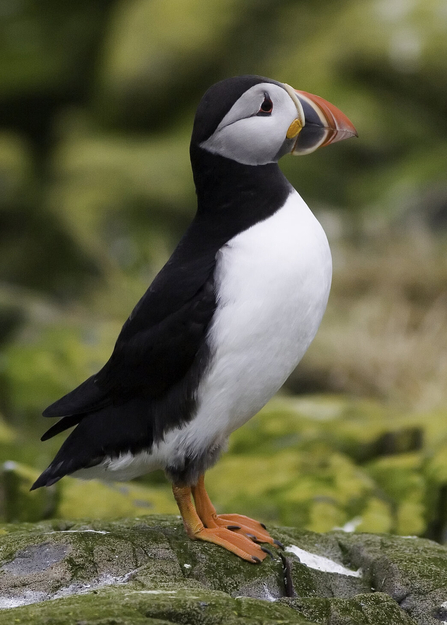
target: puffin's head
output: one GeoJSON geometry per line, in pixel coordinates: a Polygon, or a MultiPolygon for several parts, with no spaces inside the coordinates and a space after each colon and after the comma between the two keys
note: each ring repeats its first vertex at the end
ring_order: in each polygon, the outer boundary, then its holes
{"type": "Polygon", "coordinates": [[[191,143],[191,149],[199,148],[246,165],[262,165],[275,162],[282,156],[289,153],[296,155],[308,154],[320,147],[358,134],[350,121],[341,111],[321,97],[293,89],[289,85],[259,76],[241,76],[224,80],[212,86],[204,95],[197,110],[191,143]]]}

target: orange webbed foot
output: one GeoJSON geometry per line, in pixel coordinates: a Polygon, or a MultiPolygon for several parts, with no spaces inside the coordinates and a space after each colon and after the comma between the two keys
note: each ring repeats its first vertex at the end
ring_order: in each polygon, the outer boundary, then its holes
{"type": "Polygon", "coordinates": [[[279,542],[272,538],[265,526],[259,522],[244,515],[234,514],[224,514],[222,515],[216,515],[219,522],[223,526],[236,532],[243,534],[256,541],[262,543],[267,543],[279,547],[283,547],[279,542]]]}
{"type": "Polygon", "coordinates": [[[246,516],[237,514],[217,515],[216,511],[209,498],[204,485],[203,474],[196,485],[192,487],[173,487],[173,492],[181,513],[186,531],[190,538],[194,540],[202,540],[220,545],[245,560],[257,564],[264,560],[267,554],[272,555],[267,548],[262,547],[257,543],[267,543],[282,547],[279,542],[274,540],[262,524],[246,516]],[[195,508],[191,500],[191,493],[194,499],[195,508]]]}
{"type": "Polygon", "coordinates": [[[243,559],[252,563],[259,564],[266,558],[267,552],[255,542],[243,535],[230,530],[224,527],[202,528],[194,535],[194,539],[198,539],[217,544],[223,547],[243,559]]]}

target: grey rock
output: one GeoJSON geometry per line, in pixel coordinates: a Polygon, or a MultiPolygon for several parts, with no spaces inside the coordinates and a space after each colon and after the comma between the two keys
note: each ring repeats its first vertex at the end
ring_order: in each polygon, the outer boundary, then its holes
{"type": "Polygon", "coordinates": [[[70,549],[69,546],[53,544],[46,542],[19,551],[15,554],[15,558],[10,562],[3,565],[1,570],[16,576],[21,576],[44,571],[55,564],[59,563],[66,555],[70,549]]]}
{"type": "Polygon", "coordinates": [[[319,534],[288,528],[273,529],[272,534],[284,544],[288,574],[277,550],[259,566],[246,563],[217,546],[187,539],[179,517],[149,516],[117,521],[88,521],[75,523],[56,521],[1,526],[0,565],[0,623],[31,622],[36,625],[77,623],[85,625],[146,623],[155,624],[177,623],[196,625],[289,624],[358,625],[439,625],[446,613],[447,589],[447,549],[431,541],[414,538],[335,532],[319,534]]]}

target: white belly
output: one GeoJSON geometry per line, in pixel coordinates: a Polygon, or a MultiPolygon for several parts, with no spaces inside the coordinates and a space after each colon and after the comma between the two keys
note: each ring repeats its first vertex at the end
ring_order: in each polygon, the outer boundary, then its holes
{"type": "Polygon", "coordinates": [[[86,478],[97,477],[115,480],[129,479],[175,462],[176,458],[199,456],[210,448],[218,448],[224,445],[229,434],[257,413],[282,385],[303,356],[315,335],[325,311],[331,283],[332,269],[330,249],[323,229],[297,192],[293,192],[283,207],[272,216],[231,239],[219,252],[216,269],[217,307],[208,336],[211,347],[211,363],[198,388],[196,416],[183,427],[169,431],[163,440],[149,452],[142,452],[134,456],[129,453],[115,460],[108,459],[96,467],[78,472],[77,476],[86,478]]]}
{"type": "Polygon", "coordinates": [[[198,404],[196,417],[180,431],[168,434],[165,441],[171,452],[176,447],[187,448],[189,454],[199,453],[208,446],[221,446],[230,434],[258,412],[282,385],[301,359],[316,334],[325,310],[330,289],[332,270],[331,254],[326,236],[321,226],[297,192],[293,192],[282,209],[269,218],[231,239],[219,252],[216,274],[218,305],[209,335],[212,351],[212,364],[200,384],[197,393],[198,404]]]}

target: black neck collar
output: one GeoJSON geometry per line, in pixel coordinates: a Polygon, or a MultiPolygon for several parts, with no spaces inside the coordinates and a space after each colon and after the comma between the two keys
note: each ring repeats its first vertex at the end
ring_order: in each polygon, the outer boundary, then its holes
{"type": "Polygon", "coordinates": [[[291,186],[279,168],[277,163],[256,166],[244,165],[221,156],[212,154],[199,147],[191,146],[191,160],[198,204],[196,220],[216,234],[225,241],[275,213],[285,202],[291,191],[291,186]]]}

